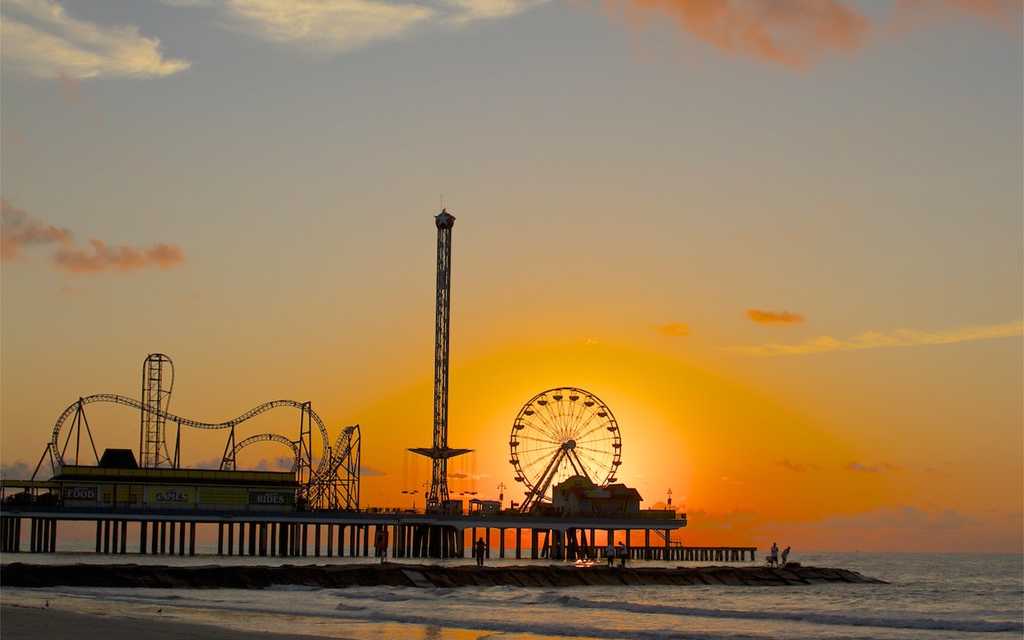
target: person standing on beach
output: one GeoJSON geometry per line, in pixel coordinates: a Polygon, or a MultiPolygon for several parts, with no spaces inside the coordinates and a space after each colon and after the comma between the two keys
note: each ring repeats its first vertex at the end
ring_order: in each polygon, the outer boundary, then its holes
{"type": "Polygon", "coordinates": [[[616,551],[616,555],[619,559],[621,568],[625,568],[628,554],[624,545],[621,541],[617,546],[616,551]]]}
{"type": "Polygon", "coordinates": [[[478,567],[484,566],[484,561],[486,553],[486,544],[483,538],[479,538],[475,544],[474,554],[476,559],[476,563],[478,567]]]}
{"type": "Polygon", "coordinates": [[[791,550],[791,546],[787,546],[782,552],[781,559],[781,566],[785,567],[788,561],[788,558],[791,550]]]}
{"type": "Polygon", "coordinates": [[[379,557],[382,564],[386,561],[389,542],[389,533],[387,527],[377,527],[375,539],[375,545],[376,555],[379,557]]]}
{"type": "Polygon", "coordinates": [[[605,555],[608,563],[608,567],[612,568],[614,564],[615,552],[615,548],[614,548],[611,540],[609,540],[605,550],[605,555]]]}

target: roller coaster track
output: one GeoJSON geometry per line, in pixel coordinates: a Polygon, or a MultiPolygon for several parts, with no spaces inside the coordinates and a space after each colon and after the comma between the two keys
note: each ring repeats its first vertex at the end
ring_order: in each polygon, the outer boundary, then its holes
{"type": "Polygon", "coordinates": [[[272,441],[283,445],[289,448],[293,455],[293,471],[297,466],[297,460],[300,453],[300,449],[297,443],[282,435],[275,433],[263,433],[251,436],[240,441],[235,445],[232,454],[232,460],[237,459],[238,452],[248,446],[261,442],[272,441]]]}
{"type": "MultiPolygon", "coordinates": [[[[62,453],[59,444],[60,431],[68,418],[81,405],[101,402],[122,405],[142,410],[183,426],[207,430],[229,429],[256,416],[279,407],[290,407],[303,411],[305,403],[289,400],[276,400],[259,405],[232,419],[218,423],[203,422],[186,418],[158,409],[148,407],[138,400],[116,394],[96,394],[84,397],[68,406],[60,415],[55,423],[50,444],[52,459],[60,466],[64,465],[62,453]]],[[[319,416],[306,406],[310,417],[317,426],[322,439],[323,453],[313,474],[313,482],[331,472],[333,459],[331,445],[327,429],[319,416]]]]}

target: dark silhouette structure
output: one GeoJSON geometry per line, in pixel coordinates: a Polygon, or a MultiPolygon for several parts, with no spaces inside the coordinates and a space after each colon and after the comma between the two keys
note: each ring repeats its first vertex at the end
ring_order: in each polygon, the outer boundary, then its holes
{"type": "Polygon", "coordinates": [[[435,217],[437,233],[436,306],[433,417],[433,442],[431,448],[409,448],[411,452],[430,458],[432,462],[432,480],[426,499],[426,511],[431,512],[445,511],[449,506],[449,492],[447,482],[447,459],[472,451],[468,449],[453,449],[448,447],[448,393],[449,369],[452,233],[455,217],[445,209],[435,217]]]}

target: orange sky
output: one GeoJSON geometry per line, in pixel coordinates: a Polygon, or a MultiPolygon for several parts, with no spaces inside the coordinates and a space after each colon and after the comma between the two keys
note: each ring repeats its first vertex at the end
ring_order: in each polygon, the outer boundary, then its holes
{"type": "MultiPolygon", "coordinates": [[[[402,506],[428,476],[427,463],[404,450],[430,443],[435,231],[432,219],[442,199],[458,218],[454,231],[450,445],[476,451],[453,462],[453,488],[521,499],[508,459],[508,431],[521,404],[546,387],[580,386],[602,398],[618,417],[624,445],[620,480],[638,488],[650,507],[672,496],[691,517],[685,540],[704,543],[791,544],[797,549],[1021,550],[1024,533],[1024,344],[1021,3],[1012,1],[756,3],[643,0],[591,4],[517,0],[365,2],[354,32],[351,2],[324,0],[300,15],[283,3],[139,3],[4,1],[0,290],[0,459],[6,474],[34,466],[57,415],[80,395],[108,392],[138,397],[140,363],[150,351],[170,354],[178,370],[171,411],[198,420],[221,421],[276,397],[311,401],[335,434],[345,424],[363,425],[364,504],[402,506]]],[[[89,407],[99,446],[137,447],[139,416],[121,408],[89,407]]],[[[186,433],[181,458],[188,464],[217,464],[224,444],[220,434],[186,433]]],[[[263,415],[238,435],[270,431],[295,434],[294,414],[263,415]]],[[[267,444],[245,452],[244,464],[273,463],[284,451],[267,444]]]]}

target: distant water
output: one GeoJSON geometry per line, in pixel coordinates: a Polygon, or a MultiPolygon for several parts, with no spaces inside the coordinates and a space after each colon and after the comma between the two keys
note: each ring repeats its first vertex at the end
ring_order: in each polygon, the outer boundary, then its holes
{"type": "MultiPolygon", "coordinates": [[[[1024,635],[1024,555],[880,554],[808,554],[795,558],[804,564],[848,568],[889,581],[890,585],[833,584],[797,587],[683,587],[679,586],[540,588],[521,589],[505,587],[446,589],[385,588],[317,589],[283,586],[260,591],[233,590],[60,588],[37,590],[3,588],[0,597],[6,603],[41,604],[45,598],[60,608],[117,615],[154,616],[182,621],[219,625],[244,630],[350,638],[404,637],[455,640],[470,638],[806,638],[867,639],[926,638],[1019,639],[1024,635]]],[[[95,555],[61,554],[50,556],[5,556],[2,561],[108,561],[95,555]]],[[[127,556],[114,561],[177,564],[211,564],[214,558],[162,558],[127,556]]],[[[257,563],[257,559],[235,558],[231,564],[257,563]]],[[[311,558],[291,563],[327,562],[311,558]]]]}

